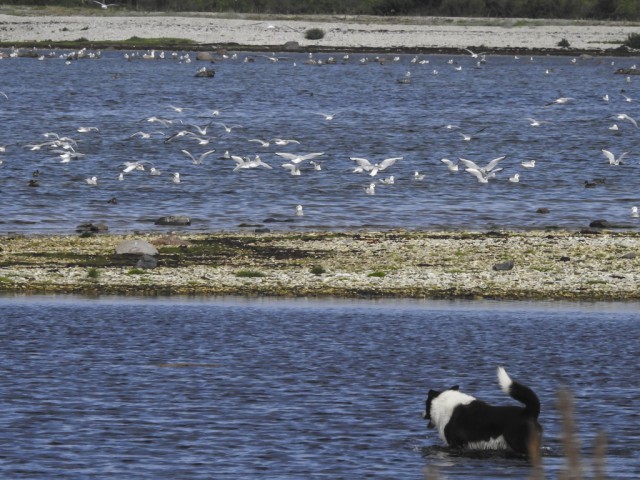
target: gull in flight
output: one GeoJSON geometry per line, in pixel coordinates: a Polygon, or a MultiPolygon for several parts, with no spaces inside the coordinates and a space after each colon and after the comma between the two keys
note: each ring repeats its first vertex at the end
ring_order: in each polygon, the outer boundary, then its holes
{"type": "Polygon", "coordinates": [[[172,105],[168,105],[168,107],[178,113],[182,113],[186,110],[190,110],[192,108],[188,107],[179,107],[172,105]]]}
{"type": "Polygon", "coordinates": [[[73,159],[77,159],[86,155],[81,153],[75,152],[66,152],[59,155],[61,159],[61,163],[68,163],[73,159]]]}
{"type": "Polygon", "coordinates": [[[336,114],[337,113],[324,114],[326,113],[317,113],[317,115],[319,115],[323,116],[325,120],[329,121],[333,120],[336,114]]]}
{"type": "Polygon", "coordinates": [[[622,113],[614,115],[616,116],[614,117],[619,120],[623,120],[628,121],[634,125],[634,127],[638,128],[638,125],[636,120],[628,115],[623,113],[622,113]]]}
{"type": "Polygon", "coordinates": [[[606,149],[601,149],[602,152],[608,160],[610,166],[611,165],[619,165],[623,163],[622,160],[626,157],[629,152],[624,152],[621,154],[616,158],[614,154],[606,149]]]}
{"type": "Polygon", "coordinates": [[[311,160],[325,154],[324,152],[314,153],[303,155],[294,154],[283,152],[276,152],[275,154],[294,164],[298,164],[306,160],[311,160]]]}
{"type": "Polygon", "coordinates": [[[483,167],[478,166],[476,163],[470,160],[462,158],[459,158],[459,161],[465,166],[467,171],[470,169],[478,171],[487,176],[491,172],[497,172],[496,165],[506,157],[506,155],[499,157],[495,158],[489,162],[483,167]]]}
{"type": "Polygon", "coordinates": [[[250,139],[247,141],[251,142],[258,143],[261,147],[266,148],[270,146],[270,141],[266,141],[261,139],[257,139],[250,139]]]}
{"type": "Polygon", "coordinates": [[[492,160],[483,167],[478,166],[475,162],[460,157],[459,160],[465,167],[465,171],[475,176],[480,183],[488,183],[489,179],[494,178],[497,173],[503,169],[501,168],[496,168],[499,162],[503,160],[507,156],[501,156],[492,160]]]}
{"type": "Polygon", "coordinates": [[[456,125],[452,124],[447,124],[447,125],[436,127],[434,128],[438,129],[442,129],[449,130],[459,129],[460,127],[456,125]]]}
{"type": "Polygon", "coordinates": [[[122,164],[126,167],[121,171],[124,173],[128,173],[134,170],[144,171],[145,170],[144,165],[145,163],[149,163],[151,162],[143,161],[136,161],[134,162],[125,162],[122,164]]]}
{"type": "Polygon", "coordinates": [[[576,99],[572,98],[573,97],[561,97],[557,99],[546,104],[544,105],[547,106],[557,104],[566,104],[576,99]]]}
{"type": "Polygon", "coordinates": [[[106,10],[107,8],[113,6],[118,6],[118,4],[108,4],[101,2],[97,0],[92,0],[94,4],[95,3],[101,6],[101,8],[106,10]]]}
{"type": "Polygon", "coordinates": [[[543,124],[548,123],[552,123],[548,121],[538,120],[535,119],[530,117],[527,117],[526,120],[528,120],[530,124],[530,126],[535,127],[539,127],[543,124]]]}
{"type": "Polygon", "coordinates": [[[233,128],[243,128],[242,125],[234,125],[228,126],[225,124],[220,122],[216,122],[216,124],[222,126],[227,133],[231,133],[233,128]]]}
{"type": "Polygon", "coordinates": [[[174,122],[172,121],[167,119],[163,119],[155,116],[150,116],[152,117],[148,117],[144,120],[150,123],[159,123],[163,125],[164,127],[168,127],[174,122]]]}
{"type": "Polygon", "coordinates": [[[230,158],[236,162],[236,166],[233,170],[234,172],[240,169],[247,169],[261,167],[269,169],[272,169],[272,167],[261,160],[257,154],[253,160],[248,157],[243,157],[232,155],[230,158]]]}
{"type": "Polygon", "coordinates": [[[202,136],[206,136],[208,127],[210,126],[212,122],[209,122],[208,124],[203,127],[198,126],[200,125],[190,124],[186,125],[190,127],[191,127],[197,130],[198,133],[202,136]]]}
{"type": "Polygon", "coordinates": [[[277,145],[280,146],[285,146],[291,144],[300,144],[300,142],[294,139],[285,139],[275,138],[271,140],[277,145]]]}
{"type": "Polygon", "coordinates": [[[147,139],[151,138],[152,135],[156,135],[165,136],[165,133],[160,131],[148,132],[139,131],[129,136],[129,138],[138,137],[142,139],[147,139]]]}
{"type": "Polygon", "coordinates": [[[382,171],[396,163],[397,161],[402,159],[404,157],[393,157],[385,159],[379,163],[373,164],[366,158],[354,157],[350,157],[351,160],[355,161],[358,165],[353,172],[358,173],[365,171],[369,172],[369,176],[374,176],[380,171],[382,171]]]}
{"type": "Polygon", "coordinates": [[[191,159],[193,164],[195,165],[199,165],[203,163],[204,159],[209,155],[215,152],[215,150],[211,150],[203,153],[198,156],[197,158],[191,153],[187,150],[183,149],[180,151],[191,159]]]}
{"type": "Polygon", "coordinates": [[[462,133],[463,132],[458,132],[461,136],[463,141],[470,141],[479,133],[480,133],[488,128],[489,127],[483,127],[471,135],[462,133]]]}
{"type": "Polygon", "coordinates": [[[459,171],[459,167],[457,163],[455,163],[450,160],[446,158],[442,158],[441,160],[447,167],[450,172],[457,172],[459,171]]]}
{"type": "Polygon", "coordinates": [[[463,50],[467,51],[471,56],[471,57],[475,59],[485,55],[485,52],[477,53],[474,52],[467,48],[463,48],[463,50]]]}
{"type": "Polygon", "coordinates": [[[99,132],[99,129],[96,127],[84,127],[82,126],[77,128],[77,132],[82,133],[87,133],[92,131],[99,132]]]}

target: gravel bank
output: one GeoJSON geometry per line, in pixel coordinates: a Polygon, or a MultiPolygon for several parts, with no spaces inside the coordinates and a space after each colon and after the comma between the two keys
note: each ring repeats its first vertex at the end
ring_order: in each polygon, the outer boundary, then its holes
{"type": "Polygon", "coordinates": [[[561,21],[543,21],[516,19],[485,19],[422,17],[409,17],[325,16],[309,17],[227,16],[212,14],[168,15],[122,15],[114,11],[104,15],[35,15],[29,10],[27,15],[0,14],[0,42],[71,41],[83,38],[93,41],[119,41],[133,37],[148,38],[170,37],[188,39],[207,45],[281,46],[290,41],[298,42],[301,47],[360,49],[423,49],[481,47],[487,49],[549,49],[563,51],[556,44],[565,38],[575,50],[612,49],[618,47],[630,33],[638,31],[638,24],[629,23],[561,21]],[[309,28],[320,28],[326,32],[324,39],[312,41],[305,39],[304,34],[309,28]]]}
{"type": "Polygon", "coordinates": [[[375,297],[434,298],[563,299],[586,300],[628,300],[640,298],[640,260],[636,255],[640,248],[640,234],[625,232],[580,233],[561,231],[464,233],[391,231],[383,232],[233,234],[229,233],[170,236],[159,235],[74,237],[5,237],[0,239],[0,291],[16,293],[72,293],[149,295],[164,294],[375,297]],[[146,270],[134,269],[138,256],[115,255],[115,248],[123,239],[143,239],[157,245],[158,268],[146,270]],[[511,270],[495,270],[494,265],[511,260],[515,263],[511,270]]]}

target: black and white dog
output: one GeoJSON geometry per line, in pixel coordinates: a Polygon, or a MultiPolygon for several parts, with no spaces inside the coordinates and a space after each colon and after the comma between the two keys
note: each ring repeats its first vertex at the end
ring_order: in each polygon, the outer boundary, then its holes
{"type": "Polygon", "coordinates": [[[503,392],[525,405],[524,407],[516,406],[493,406],[459,391],[459,387],[455,386],[442,392],[430,390],[426,402],[426,409],[423,416],[429,423],[429,428],[436,427],[442,440],[452,447],[472,449],[501,450],[509,450],[528,455],[530,442],[539,446],[543,429],[538,422],[540,410],[540,401],[532,389],[511,379],[503,367],[499,367],[497,372],[499,384],[503,392]]]}

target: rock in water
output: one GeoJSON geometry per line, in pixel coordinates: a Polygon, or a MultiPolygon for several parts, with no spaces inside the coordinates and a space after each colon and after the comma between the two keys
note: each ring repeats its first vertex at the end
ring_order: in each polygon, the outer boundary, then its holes
{"type": "Polygon", "coordinates": [[[200,69],[199,69],[195,75],[196,78],[213,78],[215,75],[215,71],[212,69],[208,69],[204,67],[200,69]]]}
{"type": "Polygon", "coordinates": [[[201,61],[207,61],[212,62],[213,60],[213,56],[210,52],[206,52],[202,51],[204,52],[198,52],[196,55],[196,60],[201,61]]]}
{"type": "Polygon", "coordinates": [[[191,225],[190,217],[177,215],[168,216],[162,217],[156,220],[155,225],[182,226],[186,226],[191,225]]]}

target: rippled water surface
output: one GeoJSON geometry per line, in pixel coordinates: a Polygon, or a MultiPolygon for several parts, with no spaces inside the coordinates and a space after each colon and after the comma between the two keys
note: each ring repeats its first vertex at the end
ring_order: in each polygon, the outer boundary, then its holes
{"type": "MultiPolygon", "coordinates": [[[[242,53],[212,65],[217,73],[212,80],[193,77],[201,62],[174,59],[125,61],[122,52],[105,52],[100,59],[75,61],[66,66],[64,59],[4,58],[0,63],[0,86],[9,98],[0,97],[3,127],[0,144],[7,144],[0,168],[0,195],[3,205],[0,232],[68,232],[83,222],[106,222],[112,232],[154,228],[156,218],[167,215],[188,215],[192,220],[191,231],[264,227],[274,229],[307,228],[529,228],[549,226],[581,227],[598,218],[638,225],[630,216],[631,205],[640,204],[639,131],[630,121],[611,118],[621,112],[639,118],[640,78],[614,74],[615,68],[632,66],[639,58],[597,58],[489,56],[479,68],[470,56],[428,56],[398,55],[352,54],[346,63],[340,53],[336,65],[306,65],[307,54],[281,54],[277,63],[259,54],[242,53]],[[503,154],[502,171],[486,185],[466,173],[451,174],[439,159],[469,158],[481,166],[503,154]],[[77,151],[86,156],[65,163],[47,146],[35,151],[29,146],[51,140],[42,135],[48,131],[77,140],[77,151]],[[320,172],[303,161],[300,176],[291,176],[275,152],[303,153],[322,152],[320,172]],[[391,156],[404,158],[373,178],[365,173],[353,173],[355,155],[376,162],[391,156]],[[199,145],[190,133],[167,142],[167,137],[184,129],[193,132],[212,121],[241,126],[228,133],[218,123],[208,127],[209,145],[199,145]],[[227,150],[233,155],[259,157],[274,168],[234,170],[234,160],[218,158],[227,150]],[[247,140],[276,138],[297,139],[301,144],[263,147],[247,140]],[[627,164],[610,167],[600,149],[610,149],[616,156],[628,150],[627,164]],[[125,161],[144,161],[146,170],[127,173],[123,182],[117,179],[125,161]],[[217,151],[195,166],[182,150],[198,155],[212,149],[217,151]],[[567,105],[546,105],[561,96],[574,98],[567,105]],[[145,140],[131,135],[138,132],[161,132],[145,140]],[[367,195],[363,189],[376,180],[376,195],[367,195]],[[145,121],[153,116],[174,122],[168,125],[145,121]],[[528,116],[546,122],[539,127],[529,127],[528,116]],[[97,127],[100,132],[78,133],[77,127],[97,127]],[[523,169],[520,163],[535,159],[535,169],[523,169]],[[380,184],[379,180],[394,175],[395,185],[380,184]],[[304,217],[293,215],[297,204],[304,205],[304,217]],[[585,188],[584,181],[604,180],[593,188],[585,188]],[[85,178],[98,177],[98,186],[86,185],[85,178]],[[521,176],[520,184],[507,181],[517,171],[521,176]],[[326,121],[319,113],[336,113],[334,120],[326,121]],[[174,172],[181,173],[181,184],[170,181],[174,172]],[[413,180],[415,170],[427,176],[421,181],[413,180]],[[152,166],[163,172],[160,176],[149,175],[152,166]],[[548,208],[549,214],[535,214],[537,208],[548,208]],[[440,127],[450,124],[461,127],[451,131],[440,127]],[[409,71],[411,83],[400,83],[409,71]],[[461,132],[475,137],[464,142],[461,132]],[[186,107],[178,113],[169,106],[186,107]],[[40,186],[27,186],[32,179],[40,186]],[[618,131],[608,129],[616,122],[618,131]]],[[[329,54],[314,54],[314,59],[326,61],[329,54]]]]}
{"type": "Polygon", "coordinates": [[[638,310],[635,304],[570,305],[554,303],[294,301],[225,299],[215,300],[92,300],[69,297],[4,298],[0,298],[1,371],[0,382],[0,477],[9,478],[422,478],[423,467],[437,467],[448,478],[526,478],[529,472],[526,460],[502,455],[462,455],[445,448],[421,418],[427,389],[459,384],[463,390],[492,403],[513,404],[498,389],[494,369],[501,364],[516,378],[533,387],[541,398],[545,471],[555,479],[563,463],[555,395],[560,387],[568,387],[575,396],[577,422],[584,453],[588,455],[598,429],[608,433],[607,468],[611,478],[637,478],[640,467],[638,456],[638,310]]]}

